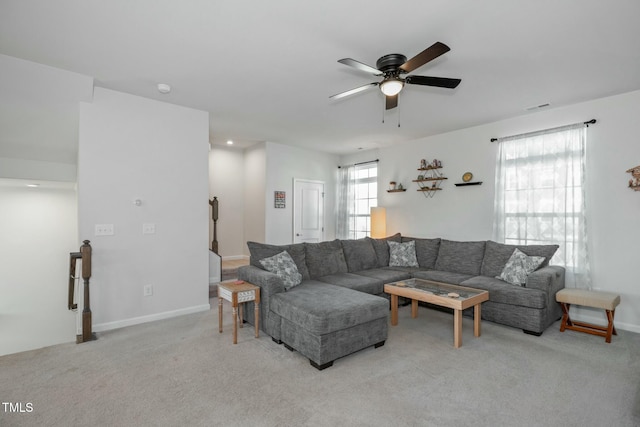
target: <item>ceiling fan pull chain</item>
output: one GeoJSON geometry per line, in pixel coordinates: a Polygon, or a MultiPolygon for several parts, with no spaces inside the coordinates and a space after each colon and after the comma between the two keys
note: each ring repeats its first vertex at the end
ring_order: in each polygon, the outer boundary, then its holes
{"type": "Polygon", "coordinates": [[[397,113],[398,111],[398,128],[400,128],[400,114],[401,110],[400,109],[399,104],[398,102],[398,106],[397,109],[398,107],[397,113]]]}

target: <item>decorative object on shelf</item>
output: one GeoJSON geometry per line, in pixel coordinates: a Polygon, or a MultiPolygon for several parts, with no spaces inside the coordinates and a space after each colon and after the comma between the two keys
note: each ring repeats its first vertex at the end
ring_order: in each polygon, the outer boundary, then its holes
{"type": "Polygon", "coordinates": [[[412,181],[417,183],[419,187],[417,191],[422,192],[427,197],[433,197],[436,191],[443,190],[440,187],[442,181],[448,179],[438,170],[442,168],[442,163],[440,160],[434,159],[431,163],[427,164],[426,160],[422,159],[420,164],[422,165],[418,170],[420,173],[417,179],[412,181]]]}
{"type": "Polygon", "coordinates": [[[401,183],[399,183],[394,187],[396,188],[391,188],[391,185],[389,190],[386,191],[390,193],[399,192],[405,192],[406,190],[401,183]]]}
{"type": "Polygon", "coordinates": [[[629,188],[634,190],[635,191],[640,191],[640,165],[626,171],[627,173],[631,173],[632,177],[633,178],[629,180],[629,188]]]}
{"type": "Polygon", "coordinates": [[[395,181],[391,181],[389,184],[389,190],[395,190],[396,188],[396,183],[395,181]]]}
{"type": "Polygon", "coordinates": [[[470,172],[465,172],[462,176],[462,183],[455,183],[456,186],[464,186],[477,185],[481,185],[483,181],[475,182],[471,182],[471,179],[473,179],[473,174],[470,172]]]}

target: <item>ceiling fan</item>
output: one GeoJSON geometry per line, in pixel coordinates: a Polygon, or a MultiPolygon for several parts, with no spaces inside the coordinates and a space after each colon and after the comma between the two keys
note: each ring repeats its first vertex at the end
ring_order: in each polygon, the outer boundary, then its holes
{"type": "Polygon", "coordinates": [[[338,62],[377,76],[383,76],[383,80],[379,82],[373,82],[329,97],[336,99],[341,98],[379,86],[386,99],[386,110],[395,108],[398,104],[398,94],[403,88],[405,84],[413,84],[454,89],[459,85],[461,79],[413,75],[401,76],[409,73],[451,50],[448,46],[438,41],[409,60],[403,54],[389,54],[377,59],[376,68],[350,58],[339,59],[338,62]]]}

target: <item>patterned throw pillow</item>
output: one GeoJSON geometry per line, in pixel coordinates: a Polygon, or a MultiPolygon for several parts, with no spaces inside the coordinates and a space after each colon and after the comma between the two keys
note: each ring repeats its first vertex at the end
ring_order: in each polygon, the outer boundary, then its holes
{"type": "Polygon", "coordinates": [[[516,248],[500,274],[497,278],[518,286],[523,286],[526,282],[527,276],[538,268],[544,261],[546,257],[536,256],[528,256],[520,250],[516,248]]]}
{"type": "Polygon", "coordinates": [[[301,283],[302,279],[302,276],[299,272],[295,263],[287,251],[283,251],[271,257],[263,259],[259,261],[264,267],[266,270],[271,272],[283,279],[285,290],[288,290],[301,283]]]}
{"type": "Polygon", "coordinates": [[[389,266],[402,267],[419,267],[416,255],[415,246],[415,241],[409,241],[404,243],[400,243],[391,241],[387,241],[390,251],[390,255],[389,266]]]}

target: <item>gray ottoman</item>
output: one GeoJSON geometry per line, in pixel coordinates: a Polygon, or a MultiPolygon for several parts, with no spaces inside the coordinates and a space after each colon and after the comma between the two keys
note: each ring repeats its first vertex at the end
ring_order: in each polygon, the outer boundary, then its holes
{"type": "Polygon", "coordinates": [[[316,285],[310,283],[297,286],[286,292],[272,296],[270,302],[270,310],[281,318],[281,340],[289,350],[296,350],[309,359],[312,366],[320,370],[332,366],[334,360],[370,346],[378,347],[384,345],[388,332],[389,303],[387,299],[342,287],[328,284],[316,285]]]}

